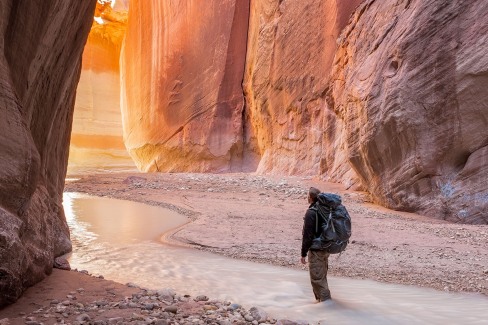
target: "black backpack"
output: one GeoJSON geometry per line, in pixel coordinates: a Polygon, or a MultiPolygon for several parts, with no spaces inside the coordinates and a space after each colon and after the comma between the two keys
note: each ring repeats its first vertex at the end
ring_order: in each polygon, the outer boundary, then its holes
{"type": "Polygon", "coordinates": [[[341,196],[330,193],[320,193],[318,196],[318,200],[312,208],[312,209],[316,211],[316,232],[321,234],[313,240],[311,248],[313,250],[322,250],[332,254],[341,253],[346,247],[349,241],[351,234],[351,219],[346,209],[342,204],[341,196]],[[322,228],[320,232],[319,225],[319,218],[323,218],[322,228]]]}

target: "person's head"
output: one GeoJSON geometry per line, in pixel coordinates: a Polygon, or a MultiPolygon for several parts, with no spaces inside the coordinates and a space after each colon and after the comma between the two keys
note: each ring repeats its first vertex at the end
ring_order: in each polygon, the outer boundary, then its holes
{"type": "Polygon", "coordinates": [[[318,198],[318,196],[321,192],[320,190],[314,187],[310,187],[308,197],[308,202],[311,204],[317,202],[318,198]]]}

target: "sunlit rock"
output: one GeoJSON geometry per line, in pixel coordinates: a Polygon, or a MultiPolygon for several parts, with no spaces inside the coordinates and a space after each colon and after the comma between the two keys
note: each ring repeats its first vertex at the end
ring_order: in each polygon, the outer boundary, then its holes
{"type": "Polygon", "coordinates": [[[244,102],[242,87],[248,28],[249,0],[167,1],[155,1],[135,0],[130,3],[128,28],[121,63],[122,78],[124,138],[125,144],[139,169],[143,171],[210,171],[255,170],[256,162],[253,155],[247,153],[244,138],[243,112],[244,102]]]}
{"type": "Polygon", "coordinates": [[[244,88],[246,96],[246,111],[253,136],[250,141],[257,147],[261,157],[258,173],[323,175],[327,179],[347,183],[349,187],[358,185],[358,179],[347,162],[347,155],[344,154],[342,129],[344,122],[339,119],[328,109],[325,99],[332,65],[337,46],[336,39],[361,0],[347,1],[324,0],[304,1],[251,1],[251,11],[244,88]]]}
{"type": "Polygon", "coordinates": [[[105,169],[124,168],[134,168],[134,164],[123,143],[122,118],[120,106],[120,81],[119,64],[120,52],[127,25],[127,11],[114,11],[108,1],[103,4],[97,3],[95,14],[100,20],[93,23],[83,55],[82,71],[77,91],[70,148],[68,172],[73,172],[88,170],[95,168],[105,169]]]}
{"type": "Polygon", "coordinates": [[[406,1],[402,3],[385,1],[368,1],[359,9],[341,37],[333,73],[330,97],[330,105],[342,122],[348,159],[375,201],[390,208],[422,212],[427,215],[459,222],[488,223],[488,87],[488,57],[487,53],[488,23],[488,1],[431,1],[406,1]]]}
{"type": "Polygon", "coordinates": [[[55,257],[62,255],[71,249],[68,229],[61,204],[68,153],[69,141],[76,85],[79,78],[82,51],[93,19],[95,0],[24,1],[16,0],[1,0],[0,5],[0,198],[0,306],[15,301],[25,288],[39,281],[51,272],[55,257]]]}

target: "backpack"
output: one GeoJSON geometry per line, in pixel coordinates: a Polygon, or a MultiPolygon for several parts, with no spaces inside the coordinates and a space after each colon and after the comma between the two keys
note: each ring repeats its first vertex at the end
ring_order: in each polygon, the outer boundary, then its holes
{"type": "Polygon", "coordinates": [[[338,195],[330,193],[319,193],[317,202],[311,209],[316,211],[316,232],[321,234],[313,240],[312,245],[310,249],[326,251],[330,254],[334,254],[341,253],[346,247],[349,241],[351,234],[351,219],[346,209],[342,204],[341,197],[338,195]],[[322,228],[320,232],[319,225],[319,218],[323,218],[322,228]]]}

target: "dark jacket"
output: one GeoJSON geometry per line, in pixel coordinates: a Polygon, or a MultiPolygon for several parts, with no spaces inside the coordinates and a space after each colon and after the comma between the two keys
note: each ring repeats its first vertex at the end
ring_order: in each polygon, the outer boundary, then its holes
{"type": "Polygon", "coordinates": [[[316,204],[312,203],[309,207],[305,214],[302,235],[302,241],[301,256],[306,258],[307,253],[310,248],[312,244],[313,239],[320,235],[320,231],[317,231],[316,232],[316,228],[319,230],[322,228],[322,224],[323,222],[322,218],[319,218],[318,223],[318,227],[317,228],[316,220],[317,215],[315,210],[311,209],[316,204]]]}

